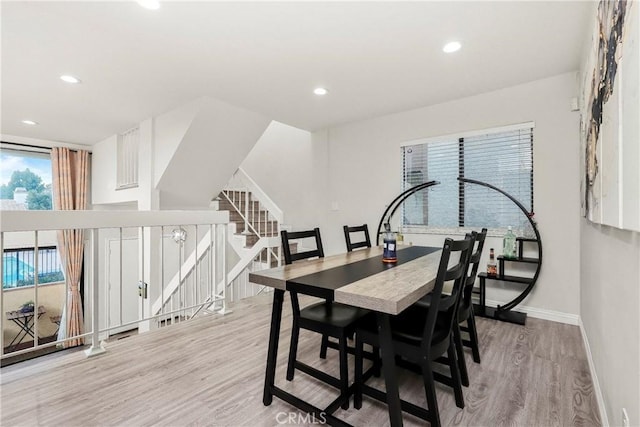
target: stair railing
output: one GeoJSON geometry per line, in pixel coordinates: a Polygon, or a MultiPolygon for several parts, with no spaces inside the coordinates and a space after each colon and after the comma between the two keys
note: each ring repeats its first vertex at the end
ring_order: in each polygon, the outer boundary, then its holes
{"type": "MultiPolygon", "coordinates": [[[[230,209],[241,218],[243,225],[241,234],[248,236],[256,235],[257,241],[249,248],[236,248],[242,259],[227,273],[226,287],[231,300],[236,300],[253,292],[253,296],[265,290],[248,282],[248,275],[247,271],[273,267],[281,265],[281,252],[279,235],[284,216],[282,211],[275,203],[242,168],[238,168],[234,173],[226,188],[222,190],[220,196],[230,204],[230,209]]],[[[229,241],[234,248],[236,243],[229,234],[229,241]]]]}
{"type": "Polygon", "coordinates": [[[265,209],[261,209],[261,202],[257,200],[251,200],[252,194],[248,189],[223,189],[222,194],[240,216],[244,223],[244,229],[241,233],[246,235],[254,233],[259,238],[279,235],[279,228],[280,222],[274,217],[272,218],[271,213],[265,209]]]}
{"type": "Polygon", "coordinates": [[[262,237],[250,250],[249,255],[245,256],[246,262],[238,262],[227,274],[227,290],[225,294],[210,295],[207,300],[210,304],[201,306],[194,312],[192,316],[198,315],[201,311],[209,309],[212,304],[217,311],[216,303],[226,296],[231,302],[248,296],[246,289],[256,287],[257,291],[253,295],[259,294],[265,291],[269,291],[271,288],[259,285],[255,285],[248,282],[248,273],[281,265],[281,247],[279,237],[262,237]],[[273,264],[275,258],[276,265],[273,264]]]}
{"type": "MultiPolygon", "coordinates": [[[[214,268],[208,264],[210,259],[213,259],[214,254],[209,252],[214,249],[213,243],[217,238],[212,229],[208,230],[195,247],[192,253],[186,257],[182,247],[180,248],[178,270],[167,284],[162,287],[161,294],[152,305],[153,314],[161,315],[167,312],[172,313],[179,312],[178,321],[192,317],[198,312],[203,305],[195,305],[190,302],[203,300],[203,293],[207,293],[205,301],[222,301],[228,298],[223,284],[227,281],[223,270],[223,277],[219,282],[215,282],[213,286],[208,288],[203,288],[201,283],[203,275],[201,271],[204,263],[205,270],[214,268]]],[[[223,240],[226,241],[226,230],[224,230],[223,240]]],[[[164,239],[160,248],[164,249],[164,239]]],[[[225,310],[224,303],[221,311],[225,310]]],[[[168,319],[160,319],[166,322],[168,319]]],[[[175,316],[171,321],[175,321],[175,316]]]]}
{"type": "MultiPolygon", "coordinates": [[[[222,194],[240,216],[244,223],[244,229],[242,235],[255,234],[258,239],[265,237],[279,236],[280,230],[280,224],[283,222],[284,216],[282,211],[266,193],[242,168],[238,168],[230,180],[230,185],[222,191],[222,194]],[[235,187],[240,189],[231,189],[235,187]]],[[[269,250],[273,256],[280,257],[270,247],[269,250]]]]}

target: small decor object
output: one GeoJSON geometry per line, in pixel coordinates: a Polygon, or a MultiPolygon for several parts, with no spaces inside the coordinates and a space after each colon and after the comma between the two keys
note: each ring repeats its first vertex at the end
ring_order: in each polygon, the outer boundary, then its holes
{"type": "Polygon", "coordinates": [[[490,248],[490,254],[489,261],[487,265],[487,275],[493,277],[497,276],[497,265],[495,259],[494,248],[490,248]]]}
{"type": "Polygon", "coordinates": [[[516,237],[512,230],[512,226],[509,226],[507,232],[503,238],[503,256],[507,259],[516,259],[516,237]]]}
{"type": "Polygon", "coordinates": [[[33,301],[29,301],[25,303],[24,303],[19,310],[22,313],[29,313],[34,311],[34,303],[33,301]]]}
{"type": "Polygon", "coordinates": [[[395,233],[391,232],[389,223],[384,223],[385,231],[385,236],[383,242],[383,262],[388,263],[397,263],[396,242],[396,238],[395,233]]]}
{"type": "Polygon", "coordinates": [[[186,240],[187,236],[187,234],[186,230],[181,227],[177,229],[173,229],[171,233],[171,236],[174,241],[180,245],[184,244],[186,240]]]}

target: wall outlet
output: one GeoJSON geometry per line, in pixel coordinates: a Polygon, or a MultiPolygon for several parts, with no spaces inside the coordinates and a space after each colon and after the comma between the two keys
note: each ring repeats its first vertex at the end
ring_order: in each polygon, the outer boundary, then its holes
{"type": "Polygon", "coordinates": [[[622,423],[623,427],[630,427],[630,422],[628,414],[625,407],[622,410],[622,423]]]}

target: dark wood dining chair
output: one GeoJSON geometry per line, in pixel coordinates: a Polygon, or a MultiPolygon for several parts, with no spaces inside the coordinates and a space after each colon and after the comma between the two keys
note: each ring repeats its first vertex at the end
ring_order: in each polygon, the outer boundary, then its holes
{"type": "MultiPolygon", "coordinates": [[[[339,389],[342,396],[347,396],[349,386],[347,337],[354,335],[357,321],[369,313],[365,310],[327,300],[309,305],[301,309],[299,303],[297,292],[290,290],[293,313],[293,320],[291,342],[286,377],[289,381],[293,380],[296,369],[306,373],[339,389]],[[300,329],[306,329],[323,335],[323,343],[321,349],[321,357],[326,357],[327,347],[335,348],[328,339],[330,337],[338,340],[336,347],[339,351],[340,369],[340,378],[335,378],[304,363],[297,360],[297,351],[300,329]]],[[[294,232],[281,231],[281,235],[285,264],[290,264],[296,261],[324,256],[319,228],[313,230],[294,232]],[[295,253],[291,251],[291,244],[293,240],[307,239],[308,238],[315,238],[316,249],[295,253]]],[[[347,398],[341,407],[348,410],[349,402],[347,398]]]]}
{"type": "Polygon", "coordinates": [[[472,296],[478,270],[487,233],[487,229],[484,227],[476,237],[475,249],[470,258],[470,271],[466,283],[464,287],[457,314],[457,321],[454,325],[453,331],[462,383],[465,387],[469,385],[469,381],[464,354],[463,346],[471,348],[474,362],[480,363],[479,343],[473,308],[472,296]],[[469,336],[469,340],[463,339],[461,332],[466,332],[469,336]],[[459,325],[466,322],[466,326],[459,325]]]}
{"type": "MultiPolygon", "coordinates": [[[[454,322],[453,329],[453,335],[457,356],[462,386],[468,386],[470,384],[463,347],[464,346],[471,348],[474,362],[480,363],[479,343],[473,310],[472,294],[487,233],[487,229],[483,228],[480,233],[476,233],[475,249],[471,255],[470,262],[470,271],[466,282],[464,286],[457,312],[457,322],[454,322]],[[463,339],[462,332],[467,332],[469,336],[468,340],[463,339]],[[459,326],[466,321],[467,326],[459,326]]],[[[426,295],[417,303],[426,310],[431,306],[431,295],[426,295]]],[[[443,297],[448,298],[448,295],[443,294],[443,297]]]]}
{"type": "MultiPolygon", "coordinates": [[[[445,361],[449,367],[451,378],[440,378],[440,381],[453,387],[457,406],[464,407],[464,403],[454,343],[452,337],[452,331],[456,316],[459,299],[466,281],[469,262],[475,239],[475,233],[462,240],[454,241],[450,239],[445,240],[434,286],[430,309],[425,309],[417,302],[399,315],[391,318],[391,331],[396,360],[405,361],[412,366],[417,366],[423,378],[427,403],[427,408],[422,408],[402,400],[402,409],[430,422],[432,426],[441,426],[436,396],[434,380],[439,374],[432,370],[432,362],[445,361]],[[454,285],[450,296],[442,297],[443,285],[449,281],[453,281],[454,285]],[[448,269],[452,255],[459,252],[459,261],[448,269]]],[[[363,343],[379,346],[379,337],[374,316],[368,316],[360,322],[356,335],[355,384],[354,407],[358,409],[362,408],[362,395],[367,394],[382,402],[386,402],[386,393],[365,385],[363,381],[363,343]]]]}
{"type": "Polygon", "coordinates": [[[344,225],[343,227],[347,251],[350,252],[356,249],[366,247],[371,248],[371,243],[367,224],[364,224],[360,226],[350,226],[344,225]],[[363,233],[364,240],[356,241],[352,241],[351,234],[353,233],[363,233]]]}

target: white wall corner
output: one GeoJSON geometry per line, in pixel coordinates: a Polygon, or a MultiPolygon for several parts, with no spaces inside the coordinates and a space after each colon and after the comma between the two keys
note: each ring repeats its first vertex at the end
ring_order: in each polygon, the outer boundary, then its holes
{"type": "Polygon", "coordinates": [[[252,111],[244,109],[210,98],[205,97],[178,110],[181,120],[168,120],[162,121],[160,117],[155,120],[155,147],[157,153],[163,151],[165,162],[164,167],[157,158],[155,176],[160,178],[156,183],[156,188],[161,193],[160,208],[208,208],[211,197],[221,191],[235,171],[271,123],[271,119],[252,111]],[[172,135],[171,141],[162,139],[162,135],[172,135]]]}
{"type": "Polygon", "coordinates": [[[597,375],[588,339],[581,317],[579,317],[579,326],[581,333],[586,353],[591,376],[594,390],[600,414],[601,421],[603,427],[607,427],[610,425],[605,406],[604,399],[597,375]]]}

